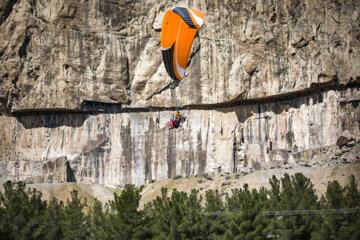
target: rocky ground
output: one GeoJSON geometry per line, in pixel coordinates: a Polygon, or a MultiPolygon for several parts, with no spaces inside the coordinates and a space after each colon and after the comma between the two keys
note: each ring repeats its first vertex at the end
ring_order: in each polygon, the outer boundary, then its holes
{"type": "MultiPolygon", "coordinates": [[[[282,165],[269,169],[250,172],[246,172],[234,174],[222,174],[214,176],[207,175],[201,176],[195,176],[184,178],[178,178],[162,180],[145,185],[142,192],[141,207],[161,194],[161,188],[166,187],[170,192],[175,188],[180,191],[190,192],[194,188],[199,190],[202,195],[208,190],[213,189],[219,190],[221,194],[231,193],[231,189],[240,188],[246,183],[252,188],[258,189],[262,187],[269,188],[269,179],[274,175],[279,178],[286,173],[292,175],[299,172],[310,178],[319,196],[325,193],[328,182],[336,180],[343,186],[348,183],[348,177],[353,174],[359,182],[360,176],[360,160],[352,163],[344,163],[325,165],[311,165],[307,164],[303,166],[290,164],[282,165]]],[[[99,185],[82,184],[72,183],[53,183],[51,184],[28,184],[27,186],[31,188],[35,188],[41,191],[45,200],[49,200],[54,197],[64,201],[70,197],[70,192],[74,189],[78,190],[81,196],[87,198],[90,206],[95,198],[105,203],[113,199],[113,193],[120,193],[119,189],[106,188],[99,185]]]]}

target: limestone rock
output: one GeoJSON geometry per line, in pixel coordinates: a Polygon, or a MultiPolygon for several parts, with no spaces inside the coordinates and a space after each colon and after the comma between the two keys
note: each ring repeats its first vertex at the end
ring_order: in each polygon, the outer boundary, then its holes
{"type": "MultiPolygon", "coordinates": [[[[60,182],[66,179],[74,179],[81,183],[94,183],[106,186],[117,187],[129,183],[140,185],[156,180],[175,177],[179,175],[184,177],[194,175],[217,174],[219,168],[224,172],[249,172],[255,169],[282,167],[284,160],[292,166],[298,162],[316,162],[316,158],[333,152],[340,136],[345,136],[349,133],[359,136],[359,121],[354,120],[355,114],[347,112],[353,103],[340,104],[339,99],[347,94],[348,90],[334,92],[323,92],[320,96],[316,93],[301,97],[268,100],[260,104],[245,104],[233,107],[220,107],[215,110],[193,109],[183,112],[187,118],[180,130],[168,130],[169,119],[173,118],[173,111],[156,110],[145,112],[123,112],[115,107],[104,108],[105,113],[18,113],[16,117],[0,116],[0,126],[4,133],[0,139],[0,175],[2,180],[23,180],[34,182],[60,182]]],[[[338,155],[350,158],[359,150],[355,145],[351,151],[345,147],[338,155]]],[[[354,112],[360,111],[358,105],[354,112]]]]}
{"type": "Polygon", "coordinates": [[[346,146],[350,148],[355,146],[356,144],[357,143],[353,140],[348,142],[347,142],[346,146]]]}
{"type": "Polygon", "coordinates": [[[0,25],[4,22],[11,12],[12,10],[13,5],[16,3],[16,0],[4,0],[0,2],[0,25]]]}
{"type": "Polygon", "coordinates": [[[229,91],[229,95],[230,99],[237,99],[241,98],[246,94],[247,90],[250,86],[251,77],[246,71],[242,62],[243,61],[241,57],[238,57],[234,62],[232,65],[232,68],[230,72],[229,83],[230,86],[229,91]]]}
{"type": "MultiPolygon", "coordinates": [[[[161,30],[162,25],[162,21],[164,17],[166,10],[163,9],[162,11],[157,14],[152,26],[154,30],[159,30],[157,31],[161,30]]],[[[164,7],[164,3],[162,6],[163,7],[164,7]]],[[[160,6],[159,6],[160,9],[162,7],[160,6]]]]}
{"type": "Polygon", "coordinates": [[[351,131],[344,131],[339,137],[337,141],[337,145],[340,147],[342,147],[346,145],[347,145],[347,143],[353,140],[353,137],[351,133],[349,132],[351,131]]]}
{"type": "Polygon", "coordinates": [[[96,183],[106,186],[118,187],[128,183],[139,185],[165,178],[231,172],[250,172],[265,168],[281,168],[284,161],[295,167],[300,162],[324,162],[325,167],[334,156],[333,165],[355,155],[359,145],[360,95],[360,25],[360,11],[358,1],[289,1],[200,1],[109,1],[93,0],[89,1],[51,0],[47,1],[1,0],[0,5],[0,158],[0,180],[25,180],[31,182],[58,182],[72,180],[83,183],[96,183]],[[165,71],[160,50],[160,34],[162,18],[166,10],[175,6],[189,7],[203,11],[205,15],[204,23],[194,40],[184,80],[173,89],[169,87],[172,81],[165,71]],[[169,120],[174,117],[173,109],[181,109],[187,118],[180,130],[168,131],[169,120]]]}
{"type": "Polygon", "coordinates": [[[254,72],[258,64],[259,60],[259,56],[256,55],[252,53],[250,53],[244,57],[243,61],[243,65],[246,72],[250,75],[254,72]]]}
{"type": "Polygon", "coordinates": [[[160,44],[160,39],[151,39],[147,44],[144,51],[145,51],[149,54],[142,55],[139,61],[137,66],[132,84],[132,92],[135,94],[139,94],[142,99],[148,99],[157,92],[169,85],[170,79],[167,75],[166,71],[164,72],[165,69],[158,67],[162,64],[162,60],[159,48],[160,44]],[[158,73],[158,69],[162,69],[162,73],[158,73]]]}
{"type": "MultiPolygon", "coordinates": [[[[4,36],[0,44],[0,99],[2,108],[10,112],[42,109],[53,110],[80,110],[87,101],[108,103],[131,104],[131,108],[152,106],[168,107],[172,97],[167,87],[170,81],[165,75],[158,44],[162,19],[166,10],[175,6],[173,2],[143,1],[127,1],[112,3],[98,0],[90,1],[20,1],[3,0],[1,4],[1,20],[0,33],[4,36]]],[[[188,6],[186,1],[178,1],[175,5],[199,9],[205,13],[204,25],[195,40],[185,78],[181,85],[183,96],[179,100],[179,105],[202,105],[278,96],[330,84],[345,84],[359,81],[360,61],[358,36],[360,27],[352,22],[360,21],[358,5],[351,1],[337,3],[330,1],[313,1],[300,4],[287,0],[274,2],[246,1],[239,4],[193,1],[188,6]]]]}

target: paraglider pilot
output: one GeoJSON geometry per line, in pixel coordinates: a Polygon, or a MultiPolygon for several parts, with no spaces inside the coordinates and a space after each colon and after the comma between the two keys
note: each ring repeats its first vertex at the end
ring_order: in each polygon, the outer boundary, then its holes
{"type": "Polygon", "coordinates": [[[177,110],[175,119],[171,120],[170,123],[170,129],[177,128],[181,126],[182,119],[183,121],[184,119],[184,118],[177,110]]]}

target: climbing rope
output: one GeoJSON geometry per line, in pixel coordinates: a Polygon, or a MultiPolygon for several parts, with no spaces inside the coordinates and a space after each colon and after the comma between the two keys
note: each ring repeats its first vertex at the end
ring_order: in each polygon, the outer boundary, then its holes
{"type": "Polygon", "coordinates": [[[176,86],[176,81],[174,81],[170,84],[171,94],[173,104],[175,107],[175,111],[178,111],[179,109],[179,107],[177,103],[176,94],[175,88],[176,86]]]}

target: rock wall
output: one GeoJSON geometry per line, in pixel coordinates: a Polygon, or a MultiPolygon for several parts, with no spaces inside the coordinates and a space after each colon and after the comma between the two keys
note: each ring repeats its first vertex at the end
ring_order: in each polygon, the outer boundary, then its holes
{"type": "Polygon", "coordinates": [[[208,173],[248,171],[275,166],[285,160],[297,164],[307,163],[326,164],[356,160],[358,156],[360,81],[360,4],[356,1],[292,1],[288,0],[226,1],[128,1],[93,0],[84,1],[56,0],[0,0],[0,113],[0,173],[1,181],[8,179],[47,182],[73,181],[116,186],[128,183],[142,184],[157,179],[208,173]],[[185,6],[203,11],[205,15],[204,24],[194,42],[185,78],[172,92],[169,86],[171,82],[164,68],[159,47],[161,24],[165,11],[174,6],[185,6]],[[168,131],[168,123],[176,103],[188,117],[182,130],[168,131]]]}
{"type": "Polygon", "coordinates": [[[360,108],[359,104],[360,87],[344,89],[340,91],[325,90],[314,93],[308,93],[288,99],[276,99],[230,107],[218,107],[184,111],[186,118],[182,128],[177,130],[168,130],[169,119],[174,115],[172,111],[152,111],[133,113],[121,112],[116,105],[108,106],[106,113],[21,113],[13,117],[2,116],[0,123],[5,132],[0,149],[0,175],[3,179],[24,180],[31,182],[59,182],[74,181],[84,183],[95,183],[113,187],[118,187],[130,182],[139,185],[160,179],[211,173],[247,172],[262,169],[267,169],[281,165],[285,160],[289,164],[313,165],[340,164],[360,159],[360,108]]]}
{"type": "Polygon", "coordinates": [[[359,81],[360,58],[360,26],[359,5],[357,1],[272,1],[268,0],[248,1],[112,1],[108,0],[76,1],[59,0],[44,1],[24,0],[14,1],[2,0],[2,22],[0,28],[3,37],[0,44],[1,65],[0,69],[1,77],[0,94],[3,107],[12,112],[29,110],[80,109],[84,101],[92,101],[125,104],[135,107],[144,106],[169,107],[172,103],[168,86],[171,80],[165,72],[159,47],[161,23],[165,11],[172,6],[186,6],[203,11],[205,15],[204,24],[194,43],[185,79],[176,90],[180,105],[196,105],[222,103],[242,99],[251,99],[284,94],[316,87],[323,84],[346,84],[359,81]]]}

